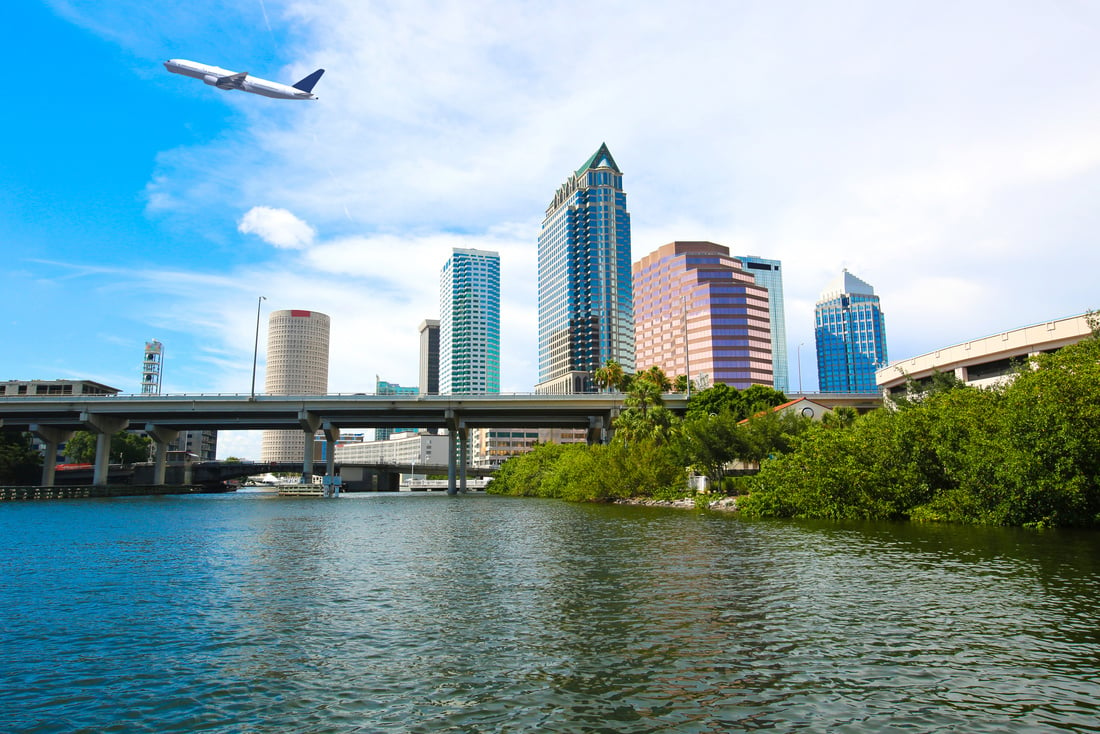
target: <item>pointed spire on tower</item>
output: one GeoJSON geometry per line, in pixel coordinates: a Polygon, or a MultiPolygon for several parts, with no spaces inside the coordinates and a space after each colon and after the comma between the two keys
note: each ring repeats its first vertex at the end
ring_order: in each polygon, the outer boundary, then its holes
{"type": "Polygon", "coordinates": [[[618,167],[604,142],[596,152],[576,171],[576,175],[581,175],[584,171],[595,168],[606,167],[610,168],[617,173],[622,173],[618,167]]]}

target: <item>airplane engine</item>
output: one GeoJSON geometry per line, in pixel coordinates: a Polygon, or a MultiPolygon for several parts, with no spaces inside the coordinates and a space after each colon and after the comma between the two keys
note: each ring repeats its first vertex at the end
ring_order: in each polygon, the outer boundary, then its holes
{"type": "Polygon", "coordinates": [[[205,84],[209,85],[216,86],[220,78],[219,76],[207,74],[202,77],[205,84]]]}

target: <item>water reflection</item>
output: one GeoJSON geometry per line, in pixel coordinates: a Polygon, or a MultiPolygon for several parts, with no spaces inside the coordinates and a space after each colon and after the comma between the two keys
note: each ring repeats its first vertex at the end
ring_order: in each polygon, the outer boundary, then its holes
{"type": "Polygon", "coordinates": [[[1097,557],[1100,543],[1093,534],[911,525],[745,522],[729,516],[644,508],[581,505],[477,496],[359,496],[330,501],[243,495],[0,505],[0,603],[11,612],[0,645],[0,669],[12,683],[0,695],[0,730],[55,731],[106,729],[123,720],[135,730],[460,731],[724,731],[750,729],[1001,731],[1054,727],[1096,732],[1100,681],[1097,557]]]}

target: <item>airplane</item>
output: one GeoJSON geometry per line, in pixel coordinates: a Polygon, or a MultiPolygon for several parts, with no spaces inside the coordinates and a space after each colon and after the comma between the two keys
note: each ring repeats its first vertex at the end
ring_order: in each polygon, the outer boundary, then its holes
{"type": "Polygon", "coordinates": [[[239,90],[277,99],[318,99],[311,91],[324,72],[324,68],[317,70],[291,86],[249,76],[248,72],[235,72],[218,67],[182,59],[171,59],[164,62],[165,68],[170,72],[201,79],[207,84],[225,90],[239,90]]]}

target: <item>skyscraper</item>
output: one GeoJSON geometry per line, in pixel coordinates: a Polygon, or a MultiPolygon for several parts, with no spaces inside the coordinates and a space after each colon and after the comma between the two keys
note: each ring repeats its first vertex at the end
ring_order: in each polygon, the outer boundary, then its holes
{"type": "Polygon", "coordinates": [[[826,287],[815,307],[815,338],[820,392],[877,393],[875,370],[888,363],[884,317],[880,305],[880,300],[870,285],[851,274],[846,270],[826,287]]]}
{"type": "Polygon", "coordinates": [[[440,346],[439,340],[440,322],[436,319],[426,319],[419,325],[420,341],[419,386],[419,393],[423,395],[434,395],[439,394],[439,380],[440,346]]]}
{"type": "Polygon", "coordinates": [[[440,278],[439,363],[439,394],[500,393],[500,284],[499,255],[495,252],[473,249],[454,248],[451,256],[442,269],[440,278]]]}
{"type": "MultiPolygon", "coordinates": [[[[382,380],[376,374],[376,382],[375,395],[391,395],[414,396],[418,395],[420,391],[418,387],[404,387],[396,383],[392,383],[382,380]]],[[[389,427],[385,428],[374,428],[374,440],[387,440],[395,433],[400,433],[417,432],[417,428],[396,428],[389,427]]]]}
{"type": "Polygon", "coordinates": [[[694,381],[705,374],[711,383],[722,383],[742,389],[755,384],[773,386],[769,293],[730,255],[727,247],[709,242],[688,242],[676,241],[665,245],[633,264],[636,357],[639,370],[658,365],[670,378],[686,374],[694,381]]]}
{"type": "MultiPolygon", "coordinates": [[[[305,310],[282,310],[272,312],[269,317],[265,388],[266,393],[272,395],[318,395],[327,393],[330,319],[326,314],[305,310]]],[[[305,432],[298,430],[272,430],[264,432],[262,446],[262,461],[303,461],[305,454],[305,432]]]]}
{"type": "Polygon", "coordinates": [[[773,361],[774,389],[784,392],[789,391],[789,367],[785,325],[785,317],[781,261],[754,256],[736,256],[746,270],[753,275],[756,283],[768,288],[772,353],[773,361]]]}
{"type": "Polygon", "coordinates": [[[632,294],[630,219],[622,186],[622,172],[603,143],[598,150],[557,190],[545,214],[538,242],[539,373],[536,392],[566,394],[594,390],[590,374],[609,360],[615,360],[628,374],[635,370],[634,321],[632,294]]]}

